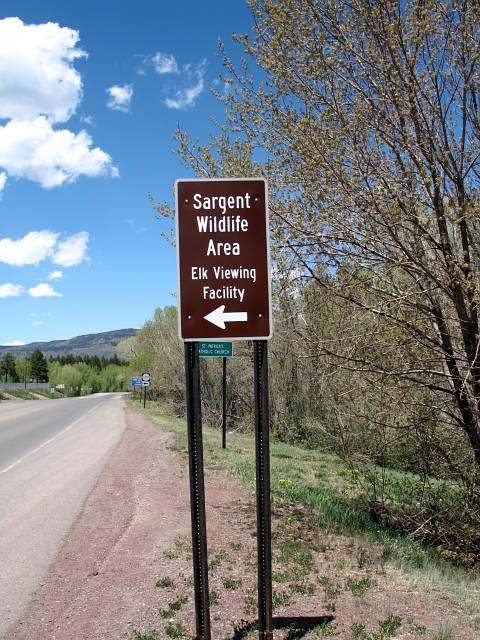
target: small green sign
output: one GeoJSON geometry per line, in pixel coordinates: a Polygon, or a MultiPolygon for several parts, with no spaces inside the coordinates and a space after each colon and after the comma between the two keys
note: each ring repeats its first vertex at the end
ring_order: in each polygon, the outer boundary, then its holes
{"type": "Polygon", "coordinates": [[[219,342],[209,341],[207,342],[199,342],[199,357],[232,357],[233,353],[233,342],[219,342]]]}

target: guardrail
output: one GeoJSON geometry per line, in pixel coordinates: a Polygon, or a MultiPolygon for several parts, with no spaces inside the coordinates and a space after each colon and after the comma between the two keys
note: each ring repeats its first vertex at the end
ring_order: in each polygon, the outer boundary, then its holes
{"type": "MultiPolygon", "coordinates": [[[[10,383],[0,382],[0,389],[8,390],[9,389],[13,390],[20,389],[25,389],[25,382],[15,383],[10,383]]],[[[50,388],[50,383],[46,382],[39,383],[33,382],[27,382],[26,389],[37,388],[50,388]]]]}

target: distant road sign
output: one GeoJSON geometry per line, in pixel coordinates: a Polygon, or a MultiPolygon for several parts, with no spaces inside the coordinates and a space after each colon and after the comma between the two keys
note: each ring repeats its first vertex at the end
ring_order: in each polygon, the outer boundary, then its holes
{"type": "Polygon", "coordinates": [[[233,353],[233,342],[199,342],[199,357],[232,357],[233,353]]]}
{"type": "Polygon", "coordinates": [[[144,380],[141,382],[141,386],[144,387],[149,387],[150,385],[150,381],[148,380],[144,380]]]}
{"type": "Polygon", "coordinates": [[[132,377],[132,387],[142,386],[142,381],[140,377],[132,377]]]}
{"type": "Polygon", "coordinates": [[[179,335],[184,341],[203,340],[269,339],[272,333],[268,223],[268,196],[266,180],[257,178],[242,179],[176,180],[176,214],[177,260],[179,295],[179,335]]]}
{"type": "Polygon", "coordinates": [[[151,377],[149,373],[143,373],[142,376],[142,381],[145,382],[149,382],[151,377]]]}

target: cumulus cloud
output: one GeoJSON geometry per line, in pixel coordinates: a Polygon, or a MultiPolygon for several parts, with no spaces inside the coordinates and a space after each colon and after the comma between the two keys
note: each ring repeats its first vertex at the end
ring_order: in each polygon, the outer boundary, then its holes
{"type": "Polygon", "coordinates": [[[131,102],[133,95],[133,89],[132,85],[122,85],[124,86],[115,85],[107,89],[107,92],[110,97],[107,103],[107,105],[110,109],[123,112],[127,112],[130,110],[131,102]]]}
{"type": "Polygon", "coordinates": [[[22,238],[18,240],[12,240],[9,238],[4,238],[0,239],[0,261],[13,266],[36,265],[51,255],[59,234],[48,231],[32,231],[22,238]]]}
{"type": "Polygon", "coordinates": [[[54,271],[50,272],[47,278],[49,280],[58,280],[62,279],[63,275],[62,271],[58,270],[56,271],[54,271]]]}
{"type": "Polygon", "coordinates": [[[25,292],[23,286],[10,283],[7,283],[0,285],[0,298],[17,297],[25,292]]]}
{"type": "Polygon", "coordinates": [[[0,169],[0,192],[7,176],[25,178],[39,183],[42,187],[49,188],[75,181],[80,175],[93,176],[115,176],[119,173],[112,163],[111,157],[99,148],[93,146],[91,137],[83,130],[76,134],[65,128],[58,129],[55,125],[65,122],[75,113],[82,98],[82,81],[80,73],[73,66],[76,60],[88,55],[77,46],[79,38],[78,31],[52,23],[26,25],[18,18],[6,18],[0,21],[0,120],[8,121],[0,127],[0,169]]]}
{"type": "MultiPolygon", "coordinates": [[[[87,258],[87,248],[89,237],[88,232],[82,231],[59,242],[60,234],[47,230],[30,232],[18,240],[7,238],[0,239],[0,262],[13,266],[37,265],[45,259],[50,258],[54,264],[64,267],[72,267],[78,265],[87,258]]],[[[62,278],[62,271],[56,270],[49,273],[48,280],[58,280],[62,278]]]]}
{"type": "Polygon", "coordinates": [[[0,128],[0,166],[6,169],[7,173],[12,176],[26,178],[39,183],[46,188],[59,186],[66,182],[73,182],[81,175],[93,176],[106,175],[115,176],[119,173],[112,165],[111,157],[98,147],[92,148],[92,138],[83,130],[76,134],[66,129],[54,130],[51,124],[43,115],[32,121],[11,121],[0,128]]]}
{"type": "Polygon", "coordinates": [[[24,24],[17,16],[0,20],[0,119],[32,120],[40,115],[44,115],[54,122],[65,122],[73,115],[82,96],[82,83],[80,73],[72,66],[75,60],[88,55],[76,46],[80,36],[78,31],[50,22],[45,24],[24,24]]]}
{"type": "Polygon", "coordinates": [[[28,292],[30,296],[35,297],[60,297],[63,295],[60,293],[55,291],[49,284],[45,283],[41,283],[35,287],[29,289],[28,292]]]}
{"type": "Polygon", "coordinates": [[[86,231],[82,231],[68,238],[64,241],[59,243],[53,258],[54,263],[64,267],[69,267],[76,266],[86,259],[86,254],[89,235],[86,231]]]}
{"type": "Polygon", "coordinates": [[[168,108],[177,109],[184,109],[194,106],[197,98],[204,89],[204,69],[205,61],[203,61],[193,72],[190,65],[185,65],[183,69],[183,86],[174,88],[172,94],[165,99],[164,103],[168,108]]]}
{"type": "Polygon", "coordinates": [[[168,54],[157,52],[151,59],[155,69],[156,73],[160,75],[172,73],[177,74],[179,70],[177,62],[173,54],[168,54]]]}

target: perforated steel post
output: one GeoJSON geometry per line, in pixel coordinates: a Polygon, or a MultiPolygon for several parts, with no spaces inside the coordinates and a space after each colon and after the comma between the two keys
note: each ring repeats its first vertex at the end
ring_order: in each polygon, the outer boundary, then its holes
{"type": "Polygon", "coordinates": [[[257,541],[258,563],[258,627],[260,640],[269,640],[273,639],[272,626],[272,579],[270,481],[269,425],[268,388],[268,357],[267,340],[254,341],[254,365],[255,409],[256,427],[255,431],[256,445],[256,482],[257,504],[257,541]]]}
{"type": "Polygon", "coordinates": [[[200,384],[200,368],[197,342],[186,342],[185,347],[185,363],[189,464],[191,512],[193,564],[196,623],[196,640],[211,640],[210,627],[207,548],[204,479],[200,384]]]}
{"type": "Polygon", "coordinates": [[[226,450],[226,426],[227,418],[226,420],[227,400],[227,358],[223,356],[222,381],[222,448],[226,450]]]}

